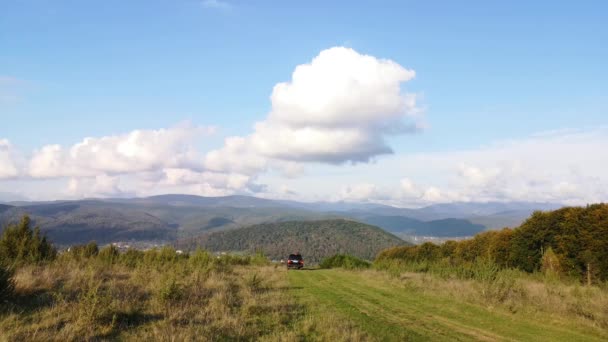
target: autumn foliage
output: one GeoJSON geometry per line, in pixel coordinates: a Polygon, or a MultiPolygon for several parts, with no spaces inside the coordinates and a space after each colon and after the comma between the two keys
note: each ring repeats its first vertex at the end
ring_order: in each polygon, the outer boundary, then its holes
{"type": "Polygon", "coordinates": [[[377,261],[395,259],[410,262],[439,262],[460,265],[474,262],[480,259],[491,261],[501,268],[516,268],[528,272],[542,271],[563,276],[579,277],[588,281],[608,281],[608,204],[595,204],[584,207],[568,207],[548,212],[536,212],[518,228],[512,229],[506,228],[499,231],[489,231],[478,234],[473,238],[461,241],[449,241],[441,245],[429,243],[410,247],[395,247],[383,251],[377,256],[377,261]]]}

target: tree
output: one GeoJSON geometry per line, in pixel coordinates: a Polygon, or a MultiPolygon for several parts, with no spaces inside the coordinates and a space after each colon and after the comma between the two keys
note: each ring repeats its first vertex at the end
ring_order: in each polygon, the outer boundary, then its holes
{"type": "Polygon", "coordinates": [[[19,224],[9,225],[4,231],[0,239],[0,264],[11,265],[25,263],[37,263],[42,261],[55,259],[56,251],[53,247],[41,233],[39,227],[35,227],[32,231],[30,216],[24,215],[19,224]]]}

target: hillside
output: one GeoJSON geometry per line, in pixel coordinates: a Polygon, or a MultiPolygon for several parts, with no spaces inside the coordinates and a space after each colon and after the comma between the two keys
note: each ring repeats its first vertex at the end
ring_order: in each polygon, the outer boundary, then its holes
{"type": "Polygon", "coordinates": [[[369,260],[373,259],[380,250],[393,246],[407,244],[397,237],[390,234],[377,227],[349,220],[323,220],[321,221],[295,221],[263,224],[232,230],[206,234],[196,239],[178,242],[178,247],[189,249],[200,247],[213,251],[239,251],[250,252],[261,251],[273,259],[280,259],[293,252],[301,252],[308,262],[319,262],[322,258],[337,254],[349,254],[369,260]]]}
{"type": "Polygon", "coordinates": [[[3,226],[11,222],[17,222],[23,214],[28,214],[36,225],[40,226],[42,230],[54,244],[67,245],[95,241],[101,244],[117,241],[140,240],[173,241],[176,236],[176,227],[146,212],[127,207],[114,206],[105,206],[93,201],[82,201],[77,203],[67,202],[61,202],[50,204],[21,207],[13,207],[0,213],[0,221],[3,226]]]}
{"type": "Polygon", "coordinates": [[[478,224],[474,224],[467,220],[461,219],[446,219],[427,221],[427,222],[401,216],[368,216],[362,218],[361,221],[371,225],[375,225],[390,232],[399,233],[403,233],[408,235],[423,236],[448,237],[455,237],[472,236],[482,231],[487,230],[485,226],[478,224]]]}
{"type": "Polygon", "coordinates": [[[64,245],[84,243],[94,240],[101,244],[118,241],[141,240],[162,242],[195,236],[207,231],[228,229],[268,222],[333,218],[337,216],[297,209],[265,206],[263,199],[261,207],[248,207],[258,199],[249,200],[236,196],[226,199],[215,200],[196,196],[190,197],[179,196],[157,197],[149,199],[91,200],[49,202],[45,203],[29,203],[19,206],[10,206],[0,205],[0,233],[7,224],[17,222],[25,214],[30,215],[34,223],[40,226],[53,243],[64,245]],[[222,207],[221,205],[236,205],[233,207],[222,207]]]}

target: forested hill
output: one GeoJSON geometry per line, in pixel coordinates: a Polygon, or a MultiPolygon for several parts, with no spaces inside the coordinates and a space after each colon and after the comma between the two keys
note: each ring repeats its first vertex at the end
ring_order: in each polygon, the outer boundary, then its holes
{"type": "Polygon", "coordinates": [[[297,221],[261,224],[243,228],[206,234],[194,239],[182,241],[177,244],[179,248],[191,249],[199,247],[213,251],[237,251],[250,252],[261,251],[273,259],[281,259],[294,252],[300,252],[308,262],[317,262],[326,257],[340,253],[350,254],[362,258],[370,260],[374,258],[379,251],[386,248],[406,244],[403,240],[377,227],[353,221],[340,219],[336,220],[306,221],[297,221]]]}
{"type": "Polygon", "coordinates": [[[512,267],[521,269],[528,272],[549,271],[562,275],[581,277],[589,281],[608,281],[608,204],[595,204],[584,207],[568,207],[553,211],[536,212],[518,228],[484,232],[476,235],[474,238],[457,242],[451,241],[439,246],[428,243],[419,246],[394,248],[384,251],[379,255],[379,259],[402,259],[406,261],[439,261],[447,258],[452,264],[473,262],[480,258],[489,259],[495,262],[498,266],[507,268],[512,267]]]}

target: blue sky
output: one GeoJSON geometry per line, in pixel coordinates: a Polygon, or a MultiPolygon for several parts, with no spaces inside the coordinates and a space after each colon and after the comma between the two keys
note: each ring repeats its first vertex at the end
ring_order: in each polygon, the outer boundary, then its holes
{"type": "MultiPolygon", "coordinates": [[[[416,77],[401,84],[403,91],[415,94],[424,129],[415,134],[386,135],[385,140],[395,154],[374,157],[375,165],[407,158],[477,150],[511,141],[532,141],[539,133],[557,131],[594,137],[591,146],[599,149],[605,135],[601,128],[608,124],[608,4],[603,1],[558,2],[550,1],[459,1],[391,1],[371,2],[336,1],[280,2],[262,1],[80,1],[5,0],[0,3],[0,137],[10,143],[13,157],[22,161],[18,174],[0,180],[0,192],[15,192],[37,199],[37,188],[48,188],[41,197],[66,197],[62,189],[69,182],[85,182],[92,177],[110,177],[112,188],[130,188],[129,193],[139,195],[133,173],[116,171],[33,178],[28,173],[29,158],[46,145],[58,144],[66,149],[88,137],[120,136],[136,130],[159,130],[187,121],[194,126],[215,126],[217,131],[193,142],[202,155],[213,149],[221,149],[227,136],[249,136],[255,123],[263,121],[272,110],[270,96],[276,83],[289,81],[296,66],[307,63],[329,47],[342,46],[379,59],[387,59],[416,72],[416,77]]],[[[352,184],[339,184],[332,193],[366,184],[377,192],[386,178],[381,171],[365,170],[367,163],[353,164],[348,158],[335,163],[297,161],[303,175],[285,177],[272,170],[245,175],[270,186],[264,196],[278,196],[278,188],[300,187],[292,192],[304,199],[328,197],[321,189],[307,190],[306,183],[332,173],[348,174],[352,184]]],[[[438,173],[434,180],[421,164],[407,174],[395,175],[393,181],[423,179],[420,194],[441,186],[443,193],[452,191],[451,175],[438,173]]],[[[377,196],[398,205],[414,205],[423,202],[387,194],[377,196]]],[[[579,180],[558,176],[549,185],[565,183],[580,189],[590,185],[579,180]]],[[[476,167],[487,159],[456,162],[484,171],[499,166],[476,167]]],[[[578,192],[577,201],[596,200],[595,195],[578,192]]],[[[455,194],[441,197],[441,201],[471,198],[455,194]]],[[[597,169],[582,172],[590,179],[602,173],[597,169]]],[[[154,191],[191,191],[157,186],[154,191]]],[[[547,192],[541,197],[529,196],[531,200],[553,199],[547,192]]],[[[234,188],[229,191],[251,191],[234,188]]]]}

